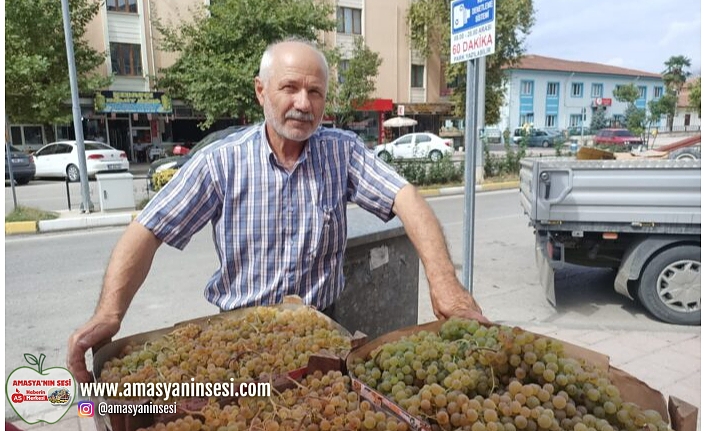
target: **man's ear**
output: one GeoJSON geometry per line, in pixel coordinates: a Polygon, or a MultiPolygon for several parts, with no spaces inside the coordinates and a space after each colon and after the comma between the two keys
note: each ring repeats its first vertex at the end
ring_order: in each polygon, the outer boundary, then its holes
{"type": "Polygon", "coordinates": [[[261,106],[263,106],[264,102],[264,85],[260,77],[258,76],[259,77],[255,77],[254,84],[255,88],[256,96],[261,106]]]}

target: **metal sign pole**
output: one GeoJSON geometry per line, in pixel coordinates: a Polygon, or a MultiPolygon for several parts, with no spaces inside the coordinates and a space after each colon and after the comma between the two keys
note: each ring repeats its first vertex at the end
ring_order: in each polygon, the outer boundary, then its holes
{"type": "Polygon", "coordinates": [[[88,213],[94,210],[94,206],[90,199],[84,141],[83,130],[78,90],[73,43],[68,0],[62,0],[62,13],[69,73],[72,101],[72,108],[75,133],[78,153],[78,158],[82,198],[81,212],[88,213]]]}
{"type": "Polygon", "coordinates": [[[476,90],[477,60],[468,60],[466,71],[466,103],[464,145],[466,151],[464,179],[465,183],[464,200],[465,198],[464,213],[463,277],[462,282],[471,294],[473,290],[473,227],[475,196],[476,140],[476,107],[475,98],[476,90]]]}

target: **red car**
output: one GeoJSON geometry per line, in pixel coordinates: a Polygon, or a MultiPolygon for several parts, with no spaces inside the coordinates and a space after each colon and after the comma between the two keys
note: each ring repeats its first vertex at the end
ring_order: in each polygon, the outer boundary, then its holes
{"type": "Polygon", "coordinates": [[[610,145],[633,146],[638,146],[643,144],[642,139],[636,136],[627,129],[608,128],[610,129],[603,129],[598,131],[593,139],[594,145],[610,145]]]}

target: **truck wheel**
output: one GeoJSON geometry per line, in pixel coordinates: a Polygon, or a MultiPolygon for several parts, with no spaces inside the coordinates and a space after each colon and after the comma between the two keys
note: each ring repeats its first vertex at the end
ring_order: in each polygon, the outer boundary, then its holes
{"type": "Polygon", "coordinates": [[[691,147],[685,148],[679,149],[669,153],[669,159],[684,160],[699,160],[701,157],[700,148],[691,147]]]}
{"type": "Polygon", "coordinates": [[[646,266],[640,280],[638,292],[638,297],[645,308],[657,318],[668,323],[688,325],[700,325],[700,290],[701,286],[700,271],[700,246],[678,246],[664,251],[653,258],[646,266]]]}

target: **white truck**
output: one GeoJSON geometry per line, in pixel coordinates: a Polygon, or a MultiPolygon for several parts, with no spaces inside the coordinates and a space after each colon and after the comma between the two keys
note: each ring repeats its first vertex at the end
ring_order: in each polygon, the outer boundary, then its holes
{"type": "Polygon", "coordinates": [[[700,263],[701,183],[700,160],[637,159],[633,160],[577,160],[573,158],[546,157],[525,159],[521,161],[520,183],[521,204],[536,233],[536,255],[541,281],[546,290],[547,298],[555,306],[554,273],[568,263],[593,267],[607,267],[616,269],[614,287],[616,291],[632,299],[636,298],[656,318],[673,324],[700,325],[701,287],[700,263]]]}

